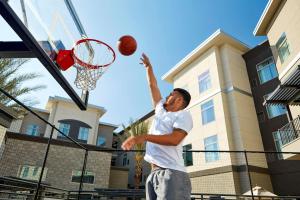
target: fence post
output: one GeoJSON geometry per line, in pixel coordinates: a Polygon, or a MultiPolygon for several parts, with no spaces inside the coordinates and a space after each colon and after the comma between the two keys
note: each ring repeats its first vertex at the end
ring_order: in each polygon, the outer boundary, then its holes
{"type": "Polygon", "coordinates": [[[246,150],[244,150],[244,154],[246,163],[246,168],[249,180],[250,188],[252,199],[253,200],[254,200],[254,197],[252,188],[252,184],[250,172],[249,167],[248,161],[247,154],[246,150]]]}
{"type": "Polygon", "coordinates": [[[81,176],[78,195],[78,200],[80,199],[80,195],[82,190],[83,182],[84,175],[85,173],[87,158],[88,154],[88,150],[86,148],[85,153],[84,162],[83,164],[81,176]]]}
{"type": "Polygon", "coordinates": [[[46,151],[44,157],[41,173],[39,179],[37,186],[36,192],[35,195],[34,200],[37,200],[38,198],[40,187],[44,171],[44,170],[48,156],[49,151],[51,142],[53,135],[54,129],[52,126],[50,137],[49,137],[47,146],[46,151]]]}

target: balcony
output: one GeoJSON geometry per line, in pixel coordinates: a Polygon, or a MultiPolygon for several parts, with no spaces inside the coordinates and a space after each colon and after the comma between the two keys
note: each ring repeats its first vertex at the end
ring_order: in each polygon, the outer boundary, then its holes
{"type": "MultiPolygon", "coordinates": [[[[284,152],[299,152],[300,150],[300,116],[299,116],[278,130],[278,131],[282,147],[282,149],[280,149],[284,152]]],[[[291,159],[291,158],[295,159],[300,160],[300,156],[295,154],[284,154],[283,157],[283,159],[291,159]]]]}

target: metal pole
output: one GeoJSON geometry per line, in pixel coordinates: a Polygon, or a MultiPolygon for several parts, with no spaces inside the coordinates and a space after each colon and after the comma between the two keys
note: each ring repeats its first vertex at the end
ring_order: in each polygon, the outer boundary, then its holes
{"type": "Polygon", "coordinates": [[[250,188],[252,199],[253,200],[254,200],[254,197],[252,187],[251,175],[250,174],[248,162],[247,154],[246,150],[244,150],[244,154],[246,163],[246,168],[249,180],[250,188]]]}
{"type": "Polygon", "coordinates": [[[49,137],[47,146],[46,151],[44,157],[42,168],[41,172],[37,186],[36,192],[35,195],[34,200],[37,200],[38,198],[39,191],[43,175],[45,166],[46,165],[46,161],[48,156],[49,151],[52,138],[54,130],[54,129],[52,126],[50,137],[49,137]]]}
{"type": "Polygon", "coordinates": [[[82,169],[81,177],[80,181],[79,190],[78,196],[78,200],[80,199],[80,195],[82,190],[83,182],[83,178],[85,173],[87,158],[88,154],[88,150],[85,150],[85,154],[84,161],[82,169]]]}

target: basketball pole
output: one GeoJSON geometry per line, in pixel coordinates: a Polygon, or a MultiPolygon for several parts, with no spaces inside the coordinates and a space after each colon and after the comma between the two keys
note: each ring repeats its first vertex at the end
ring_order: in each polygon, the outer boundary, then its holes
{"type": "Polygon", "coordinates": [[[85,105],[87,106],[89,97],[89,91],[87,90],[82,90],[81,98],[85,105]]]}

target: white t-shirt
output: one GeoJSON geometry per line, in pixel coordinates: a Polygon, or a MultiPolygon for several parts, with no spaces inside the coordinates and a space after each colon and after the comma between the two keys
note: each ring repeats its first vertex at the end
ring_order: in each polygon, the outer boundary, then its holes
{"type": "MultiPolygon", "coordinates": [[[[168,112],[164,109],[163,104],[166,101],[162,100],[156,105],[155,111],[155,115],[148,134],[157,135],[162,135],[171,134],[174,128],[178,128],[183,130],[187,132],[187,133],[192,129],[193,125],[191,114],[187,111],[183,110],[175,112],[168,112]]],[[[182,142],[176,146],[171,146],[161,145],[149,142],[146,142],[146,153],[144,158],[147,162],[152,163],[163,168],[167,168],[186,172],[184,165],[184,161],[182,155],[182,142]]]]}

